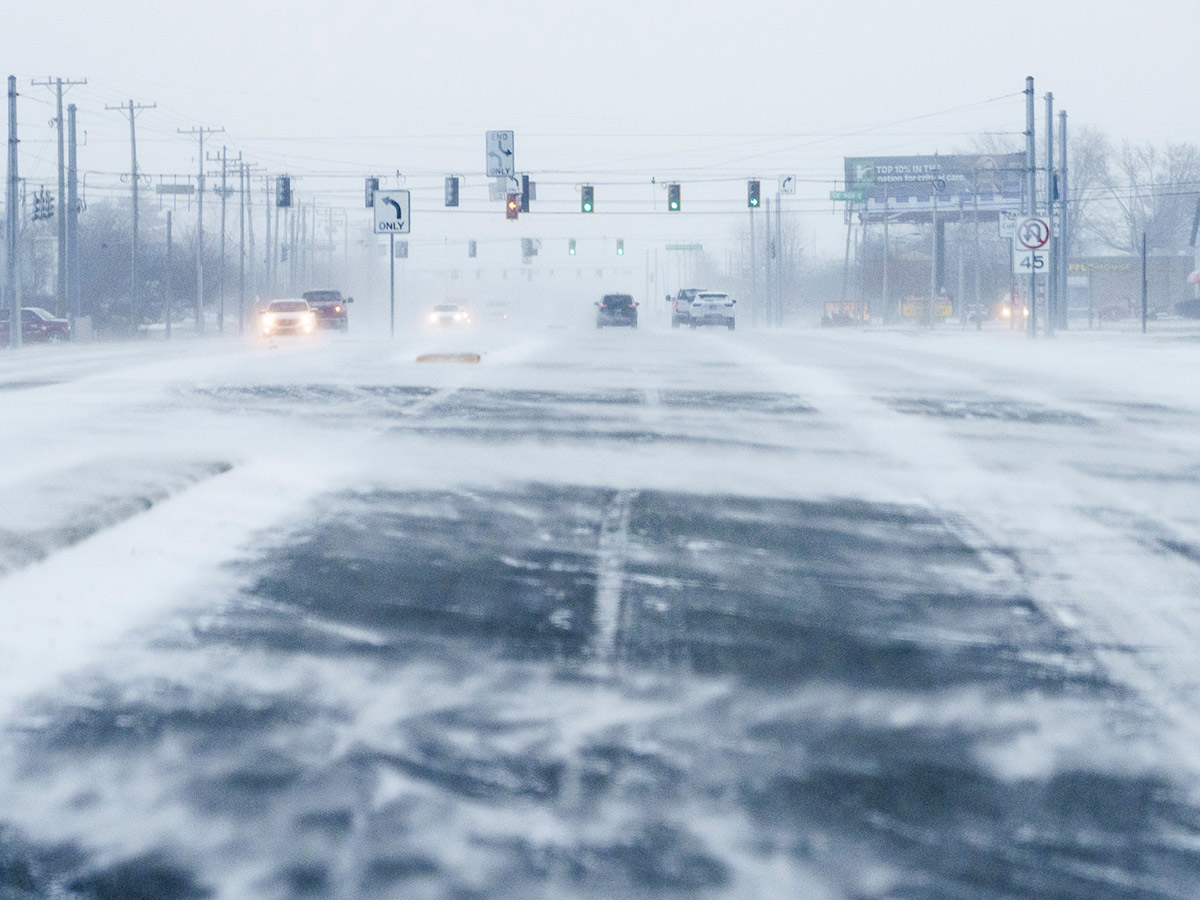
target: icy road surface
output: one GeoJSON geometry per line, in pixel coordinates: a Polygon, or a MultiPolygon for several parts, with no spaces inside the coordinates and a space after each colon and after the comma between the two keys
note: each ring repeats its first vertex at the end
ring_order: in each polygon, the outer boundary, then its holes
{"type": "Polygon", "coordinates": [[[9,900],[667,898],[903,900],[1200,897],[1200,334],[1069,334],[1036,343],[1014,333],[702,332],[644,329],[375,339],[354,333],[265,345],[235,338],[0,351],[0,899],[9,900]],[[421,351],[481,351],[480,365],[417,364],[421,351]]]}

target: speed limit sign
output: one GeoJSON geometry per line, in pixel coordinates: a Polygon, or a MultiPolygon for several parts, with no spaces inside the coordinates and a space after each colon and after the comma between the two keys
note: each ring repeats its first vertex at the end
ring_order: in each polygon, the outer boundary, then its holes
{"type": "Polygon", "coordinates": [[[1013,257],[1013,273],[1020,275],[1035,275],[1049,272],[1049,256],[1048,251],[1024,249],[1018,246],[1014,248],[1013,257]]]}

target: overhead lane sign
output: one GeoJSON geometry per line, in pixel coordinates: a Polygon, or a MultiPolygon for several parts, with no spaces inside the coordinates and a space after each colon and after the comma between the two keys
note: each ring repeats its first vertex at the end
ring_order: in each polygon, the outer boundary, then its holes
{"type": "Polygon", "coordinates": [[[410,234],[411,209],[410,200],[410,192],[406,190],[396,190],[392,191],[376,191],[373,205],[375,234],[410,234]]]}
{"type": "Polygon", "coordinates": [[[514,131],[486,131],[486,173],[488,177],[498,177],[511,176],[515,174],[514,131]]]}

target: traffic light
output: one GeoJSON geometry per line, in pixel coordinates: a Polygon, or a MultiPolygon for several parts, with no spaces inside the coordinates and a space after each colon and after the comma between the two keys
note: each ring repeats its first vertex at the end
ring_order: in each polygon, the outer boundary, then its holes
{"type": "Polygon", "coordinates": [[[400,241],[396,241],[394,250],[395,258],[404,259],[408,258],[408,240],[402,240],[400,241]]]}
{"type": "Polygon", "coordinates": [[[282,208],[289,208],[292,204],[292,192],[291,188],[290,177],[286,175],[279,175],[276,180],[276,206],[282,208]]]}
{"type": "Polygon", "coordinates": [[[47,192],[44,189],[34,194],[34,209],[32,217],[33,221],[49,220],[53,218],[55,214],[55,209],[54,194],[47,192]]]}
{"type": "Polygon", "coordinates": [[[679,211],[681,207],[681,186],[677,183],[668,184],[668,207],[670,211],[679,211]]]}
{"type": "Polygon", "coordinates": [[[521,238],[522,254],[523,258],[528,259],[534,255],[533,244],[532,239],[528,238],[521,238]]]}
{"type": "Polygon", "coordinates": [[[380,179],[377,177],[366,177],[364,186],[365,204],[365,208],[373,208],[375,195],[379,188],[380,179]]]}
{"type": "Polygon", "coordinates": [[[569,255],[576,256],[576,240],[573,238],[569,239],[568,250],[569,255]]]}
{"type": "Polygon", "coordinates": [[[531,183],[528,175],[524,173],[521,177],[521,188],[519,208],[519,212],[529,212],[530,201],[531,197],[531,183]]]}
{"type": "Polygon", "coordinates": [[[519,217],[519,194],[510,193],[506,195],[506,219],[514,220],[519,217]]]}
{"type": "Polygon", "coordinates": [[[445,207],[459,207],[459,178],[455,176],[447,176],[445,179],[445,207]]]}
{"type": "Polygon", "coordinates": [[[590,185],[584,185],[581,189],[581,212],[586,213],[594,213],[594,187],[590,185]]]}
{"type": "Polygon", "coordinates": [[[756,180],[751,180],[747,182],[747,197],[748,207],[752,208],[756,208],[760,206],[760,181],[756,180]]]}
{"type": "Polygon", "coordinates": [[[471,258],[475,258],[477,255],[477,245],[475,240],[469,240],[468,245],[468,256],[471,258]]]}
{"type": "Polygon", "coordinates": [[[616,253],[619,257],[624,255],[624,244],[623,239],[617,239],[616,244],[616,253]]]}

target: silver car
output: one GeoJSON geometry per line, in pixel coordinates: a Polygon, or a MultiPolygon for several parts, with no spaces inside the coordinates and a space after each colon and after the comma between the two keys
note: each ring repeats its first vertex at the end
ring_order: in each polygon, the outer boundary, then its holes
{"type": "Polygon", "coordinates": [[[734,330],[736,323],[736,300],[725,293],[713,292],[703,292],[697,294],[692,301],[689,322],[690,328],[695,328],[701,325],[725,325],[730,330],[734,330]]]}

